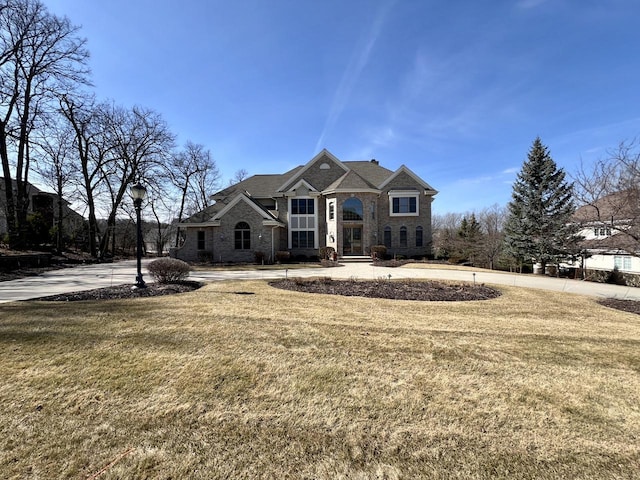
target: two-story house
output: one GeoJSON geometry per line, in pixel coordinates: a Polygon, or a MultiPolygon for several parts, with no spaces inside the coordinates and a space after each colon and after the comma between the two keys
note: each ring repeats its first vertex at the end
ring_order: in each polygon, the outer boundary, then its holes
{"type": "Polygon", "coordinates": [[[597,270],[610,271],[615,268],[624,273],[640,274],[640,251],[638,238],[640,238],[637,191],[625,191],[607,195],[588,205],[584,205],[577,209],[574,215],[574,220],[580,224],[582,228],[580,234],[583,238],[582,245],[584,252],[582,266],[585,270],[597,270]]]}
{"type": "Polygon", "coordinates": [[[333,247],[340,257],[369,255],[373,245],[385,245],[389,254],[410,257],[425,256],[431,253],[431,204],[437,192],[426,182],[404,165],[394,171],[385,168],[376,161],[341,161],[324,149],[307,163],[282,174],[252,176],[213,195],[214,204],[181,223],[179,227],[185,231],[185,240],[182,246],[171,251],[171,256],[188,261],[209,260],[216,262],[253,262],[258,251],[268,261],[274,261],[278,251],[288,251],[293,256],[317,256],[319,247],[333,247]]]}
{"type": "MultiPolygon", "coordinates": [[[[70,203],[66,199],[61,199],[56,194],[43,191],[29,183],[27,187],[29,198],[29,202],[28,213],[41,215],[43,221],[51,227],[55,226],[60,214],[58,202],[61,201],[63,224],[67,235],[74,236],[82,232],[84,224],[84,218],[70,207],[70,203]]],[[[6,212],[6,199],[4,178],[0,176],[0,237],[5,235],[8,231],[7,217],[6,212]]],[[[16,195],[15,188],[15,179],[14,182],[14,195],[16,195]]]]}

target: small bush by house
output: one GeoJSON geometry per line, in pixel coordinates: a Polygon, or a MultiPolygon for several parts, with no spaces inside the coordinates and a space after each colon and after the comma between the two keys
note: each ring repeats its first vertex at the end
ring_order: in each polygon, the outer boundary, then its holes
{"type": "Polygon", "coordinates": [[[370,250],[373,259],[384,260],[386,256],[387,250],[386,246],[384,245],[373,245],[370,250]]]}
{"type": "Polygon", "coordinates": [[[265,253],[261,251],[255,251],[254,253],[255,263],[260,265],[265,263],[266,257],[265,253]]]}
{"type": "Polygon", "coordinates": [[[626,285],[626,281],[624,275],[619,271],[618,267],[614,267],[614,269],[610,272],[609,273],[606,279],[606,283],[620,285],[626,285]]]}
{"type": "Polygon", "coordinates": [[[333,260],[334,258],[335,248],[330,246],[319,247],[319,256],[320,260],[333,260]]]}
{"type": "Polygon", "coordinates": [[[191,267],[184,261],[172,258],[161,258],[150,262],[147,268],[149,273],[156,282],[165,284],[170,283],[175,283],[183,281],[188,277],[191,269],[191,267]]]}
{"type": "Polygon", "coordinates": [[[276,261],[279,263],[286,263],[290,261],[291,255],[289,251],[277,251],[276,254],[276,261]]]}

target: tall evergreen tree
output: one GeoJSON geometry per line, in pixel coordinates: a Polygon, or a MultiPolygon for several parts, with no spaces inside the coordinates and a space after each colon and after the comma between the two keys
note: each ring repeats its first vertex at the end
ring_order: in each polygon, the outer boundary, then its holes
{"type": "Polygon", "coordinates": [[[576,252],[578,226],[570,220],[575,210],[573,199],[573,185],[565,181],[565,172],[559,168],[551,157],[548,149],[538,137],[534,141],[527,158],[513,185],[512,199],[508,206],[508,218],[505,225],[505,239],[508,252],[521,262],[530,260],[541,265],[543,274],[548,263],[556,262],[561,258],[576,252]]]}

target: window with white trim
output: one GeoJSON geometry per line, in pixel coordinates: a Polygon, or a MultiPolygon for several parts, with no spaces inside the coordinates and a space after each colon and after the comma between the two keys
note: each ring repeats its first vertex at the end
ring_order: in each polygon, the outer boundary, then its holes
{"type": "Polygon", "coordinates": [[[289,248],[318,248],[316,241],[317,235],[316,206],[316,200],[313,198],[303,197],[290,198],[289,213],[289,248]]]}
{"type": "Polygon", "coordinates": [[[594,235],[597,236],[611,236],[611,228],[609,227],[595,227],[594,230],[594,235]]]}
{"type": "Polygon", "coordinates": [[[291,231],[292,244],[291,248],[315,248],[315,231],[291,231]]]}
{"type": "Polygon", "coordinates": [[[620,270],[631,270],[631,256],[627,256],[615,255],[614,258],[614,267],[620,270]]]}
{"type": "Polygon", "coordinates": [[[407,191],[389,191],[390,213],[391,216],[419,216],[419,192],[407,191]]]}

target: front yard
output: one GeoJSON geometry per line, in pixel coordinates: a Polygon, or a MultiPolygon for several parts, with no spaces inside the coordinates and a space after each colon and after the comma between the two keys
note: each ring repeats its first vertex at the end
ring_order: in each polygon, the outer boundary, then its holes
{"type": "Polygon", "coordinates": [[[502,296],[489,300],[465,302],[419,302],[301,293],[272,288],[264,281],[215,283],[190,293],[143,299],[59,303],[39,302],[0,304],[0,472],[3,478],[307,478],[311,479],[400,478],[532,478],[631,479],[640,471],[640,316],[603,307],[589,298],[545,291],[500,287],[502,296]]]}

